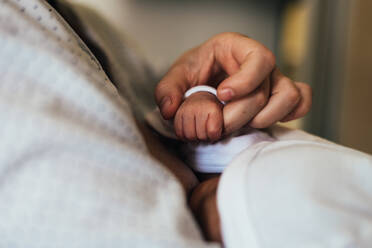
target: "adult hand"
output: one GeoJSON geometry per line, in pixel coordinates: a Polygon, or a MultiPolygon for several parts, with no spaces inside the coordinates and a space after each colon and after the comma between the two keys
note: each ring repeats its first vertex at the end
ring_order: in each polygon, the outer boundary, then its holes
{"type": "Polygon", "coordinates": [[[228,134],[240,128],[247,123],[253,128],[266,128],[279,121],[288,121],[302,117],[311,109],[311,88],[306,84],[293,81],[282,74],[276,66],[275,57],[271,51],[257,41],[237,33],[223,33],[213,37],[201,45],[187,52],[176,61],[157,86],[155,94],[156,100],[162,114],[165,119],[173,118],[183,99],[183,95],[188,89],[197,85],[209,85],[216,86],[218,98],[222,101],[228,102],[224,109],[224,132],[228,134]]]}

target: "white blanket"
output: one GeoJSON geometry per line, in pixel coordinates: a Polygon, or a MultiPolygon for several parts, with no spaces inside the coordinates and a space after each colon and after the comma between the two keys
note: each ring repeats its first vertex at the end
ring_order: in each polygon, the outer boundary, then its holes
{"type": "Polygon", "coordinates": [[[187,207],[182,187],[169,172],[149,156],[143,140],[136,127],[129,107],[109,81],[92,54],[54,10],[41,0],[2,0],[0,4],[0,191],[0,247],[173,247],[210,247],[202,239],[198,228],[187,207]]]}

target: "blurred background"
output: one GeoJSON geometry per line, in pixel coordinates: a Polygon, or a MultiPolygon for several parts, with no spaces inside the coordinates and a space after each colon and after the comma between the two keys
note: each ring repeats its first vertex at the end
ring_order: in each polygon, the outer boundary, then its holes
{"type": "Polygon", "coordinates": [[[229,0],[201,0],[197,1],[183,0],[69,0],[70,2],[79,3],[94,8],[101,14],[124,35],[135,41],[145,57],[158,73],[162,74],[176,58],[188,49],[196,46],[215,34],[226,31],[233,31],[245,34],[263,43],[276,54],[279,67],[287,75],[295,80],[309,83],[313,88],[314,94],[312,111],[306,118],[286,124],[287,125],[305,130],[338,143],[367,152],[372,154],[372,34],[371,30],[372,16],[372,1],[366,0],[229,0]]]}

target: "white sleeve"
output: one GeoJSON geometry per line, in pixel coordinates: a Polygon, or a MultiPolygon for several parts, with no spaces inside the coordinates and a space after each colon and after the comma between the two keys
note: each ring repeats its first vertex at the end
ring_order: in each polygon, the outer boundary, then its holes
{"type": "Polygon", "coordinates": [[[261,143],[246,150],[232,162],[222,175],[218,191],[218,205],[222,226],[223,236],[226,247],[274,248],[296,248],[300,247],[333,248],[348,248],[352,247],[365,248],[372,246],[372,156],[337,145],[300,131],[279,128],[272,130],[278,141],[261,143]]]}

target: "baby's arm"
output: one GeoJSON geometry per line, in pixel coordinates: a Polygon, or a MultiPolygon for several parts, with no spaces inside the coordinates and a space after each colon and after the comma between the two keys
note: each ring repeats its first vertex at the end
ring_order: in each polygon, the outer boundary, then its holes
{"type": "Polygon", "coordinates": [[[213,94],[206,92],[197,92],[185,99],[185,100],[177,111],[174,121],[174,127],[176,134],[180,139],[208,141],[215,141],[220,138],[223,130],[223,106],[213,94]]]}

